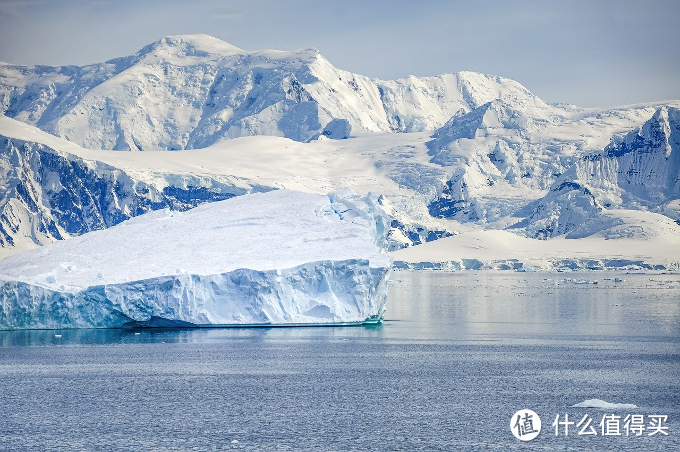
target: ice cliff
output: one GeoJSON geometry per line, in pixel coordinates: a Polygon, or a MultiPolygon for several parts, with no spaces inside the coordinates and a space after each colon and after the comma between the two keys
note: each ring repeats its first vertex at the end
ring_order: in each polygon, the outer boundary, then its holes
{"type": "Polygon", "coordinates": [[[383,248],[389,223],[375,198],[359,196],[347,191],[326,196],[285,190],[247,195],[211,203],[183,212],[161,210],[130,219],[116,226],[14,255],[0,262],[0,329],[115,327],[130,325],[236,325],[374,323],[382,318],[387,292],[387,281],[391,260],[383,248]]]}

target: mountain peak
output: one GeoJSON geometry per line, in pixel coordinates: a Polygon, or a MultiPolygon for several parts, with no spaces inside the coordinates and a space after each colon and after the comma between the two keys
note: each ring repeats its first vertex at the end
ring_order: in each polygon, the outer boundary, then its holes
{"type": "Polygon", "coordinates": [[[680,148],[680,109],[669,106],[663,106],[655,111],[652,117],[642,125],[621,138],[614,138],[610,144],[605,150],[605,153],[610,156],[620,156],[627,153],[637,151],[645,148],[648,152],[655,149],[664,153],[666,158],[670,156],[674,148],[680,148]]]}
{"type": "Polygon", "coordinates": [[[658,130],[666,150],[666,157],[670,156],[673,147],[677,147],[680,142],[680,138],[678,132],[680,132],[680,112],[677,108],[664,106],[658,109],[650,120],[643,125],[643,133],[647,132],[650,138],[654,138],[652,135],[654,129],[658,130]],[[656,127],[651,126],[656,122],[656,127]]]}
{"type": "Polygon", "coordinates": [[[680,130],[680,109],[670,106],[663,106],[657,109],[652,117],[643,127],[649,127],[653,124],[657,124],[663,131],[666,136],[670,136],[674,130],[680,130]]]}
{"type": "Polygon", "coordinates": [[[473,139],[479,135],[483,135],[490,129],[497,129],[501,128],[512,129],[518,129],[525,128],[530,120],[524,113],[516,108],[500,99],[494,99],[466,113],[463,113],[453,116],[450,120],[434,133],[433,138],[452,140],[462,138],[473,139]]]}
{"type": "Polygon", "coordinates": [[[167,59],[191,57],[196,58],[226,57],[239,54],[245,53],[245,51],[224,41],[209,35],[203,34],[189,34],[185,35],[173,35],[164,37],[144,47],[134,55],[139,59],[157,59],[155,58],[167,59]]]}

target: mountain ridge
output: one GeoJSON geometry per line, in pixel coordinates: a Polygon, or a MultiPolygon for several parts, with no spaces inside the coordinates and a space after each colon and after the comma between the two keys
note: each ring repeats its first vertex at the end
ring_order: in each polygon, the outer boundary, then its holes
{"type": "Polygon", "coordinates": [[[433,130],[461,110],[467,111],[493,99],[504,98],[519,105],[543,102],[516,81],[467,71],[430,77],[408,77],[392,81],[382,81],[337,69],[315,49],[295,51],[246,51],[206,35],[181,35],[162,38],[134,54],[87,66],[37,67],[0,65],[0,112],[89,148],[147,150],[171,150],[206,147],[220,139],[252,135],[277,135],[304,142],[314,138],[334,119],[347,120],[351,128],[368,131],[401,132],[433,130]]]}

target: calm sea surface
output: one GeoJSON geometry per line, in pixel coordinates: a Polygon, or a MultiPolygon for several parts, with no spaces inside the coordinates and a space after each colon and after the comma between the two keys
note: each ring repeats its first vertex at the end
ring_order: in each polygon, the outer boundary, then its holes
{"type": "Polygon", "coordinates": [[[0,332],[0,450],[551,450],[680,450],[680,277],[676,275],[630,275],[594,272],[581,274],[457,273],[394,272],[385,323],[376,327],[273,329],[222,329],[146,331],[86,330],[0,332]],[[599,424],[604,414],[627,415],[667,415],[668,435],[626,437],[621,422],[621,436],[602,436],[599,424]],[[517,440],[510,431],[510,419],[517,410],[529,408],[542,417],[542,433],[528,444],[517,440]],[[555,437],[552,423],[558,413],[577,422],[588,414],[598,436],[579,436],[575,426],[555,437]],[[638,405],[637,409],[572,408],[573,404],[595,398],[638,405]],[[599,281],[595,286],[579,278],[599,281]]]}

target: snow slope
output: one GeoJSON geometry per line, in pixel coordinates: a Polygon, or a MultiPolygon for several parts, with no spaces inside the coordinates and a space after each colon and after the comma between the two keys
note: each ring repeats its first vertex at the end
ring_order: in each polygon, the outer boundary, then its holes
{"type": "MultiPolygon", "coordinates": [[[[7,179],[24,181],[25,193],[34,192],[33,201],[39,210],[37,214],[15,188],[3,197],[3,208],[13,210],[0,219],[0,225],[14,243],[4,243],[2,251],[4,255],[59,239],[110,226],[138,214],[165,207],[182,209],[236,195],[275,188],[286,188],[321,194],[348,186],[362,194],[372,192],[384,195],[383,206],[394,218],[389,236],[392,249],[415,245],[480,227],[475,223],[433,218],[430,213],[440,187],[461,169],[457,166],[444,166],[432,162],[426,144],[428,133],[362,133],[346,140],[320,140],[304,143],[278,137],[247,137],[221,141],[205,149],[168,152],[158,151],[126,152],[85,149],[14,120],[0,117],[0,133],[12,146],[4,148],[4,155],[9,150],[22,157],[22,165],[18,166],[10,159],[3,165],[7,179]],[[51,233],[43,224],[54,222],[58,233],[51,233]],[[22,215],[8,214],[20,210],[22,215]]],[[[545,238],[563,234],[578,237],[610,229],[609,237],[644,235],[639,228],[613,214],[601,216],[602,205],[590,195],[579,195],[578,185],[570,182],[563,186],[555,185],[542,200],[551,204],[528,221],[527,235],[545,238]],[[563,229],[550,230],[540,213],[558,210],[564,213],[563,229]]],[[[498,183],[473,199],[479,204],[507,206],[507,211],[499,209],[494,214],[502,219],[491,226],[502,227],[516,223],[522,209],[531,209],[533,200],[545,192],[518,185],[515,192],[498,183]]],[[[673,201],[667,201],[665,209],[672,212],[673,201]]],[[[610,205],[610,211],[622,205],[610,205]]]]}
{"type": "Polygon", "coordinates": [[[395,248],[451,234],[459,226],[456,222],[434,219],[427,212],[427,201],[446,177],[446,171],[429,161],[424,143],[428,134],[400,134],[378,133],[365,134],[346,140],[324,140],[302,143],[279,137],[246,137],[222,141],[206,149],[169,152],[159,151],[127,152],[86,149],[15,120],[0,116],[0,174],[4,174],[4,189],[0,188],[0,210],[0,258],[56,240],[111,226],[139,214],[168,207],[183,210],[201,204],[247,193],[282,188],[322,194],[348,187],[363,195],[372,192],[384,195],[384,206],[394,218],[395,226],[390,233],[391,248],[395,248]]]}
{"type": "Polygon", "coordinates": [[[484,230],[472,231],[420,245],[399,250],[393,253],[396,268],[409,269],[480,270],[484,269],[507,270],[541,270],[545,271],[564,270],[680,270],[680,226],[663,215],[638,211],[617,211],[608,214],[611,220],[618,222],[618,236],[614,236],[616,229],[611,233],[601,233],[578,239],[559,237],[548,240],[541,240],[523,237],[508,231],[498,230],[484,230]],[[631,230],[635,233],[631,238],[631,230]]]}
{"type": "Polygon", "coordinates": [[[343,192],[326,196],[283,190],[247,195],[224,201],[211,203],[185,212],[159,211],[135,218],[108,229],[94,232],[12,256],[0,262],[0,328],[120,327],[128,322],[184,322],[196,325],[333,323],[376,321],[382,317],[391,258],[382,250],[388,225],[386,218],[374,199],[343,192]]]}
{"type": "Polygon", "coordinates": [[[249,192],[265,191],[270,188],[245,183],[229,176],[213,177],[204,175],[155,173],[151,171],[140,177],[103,162],[80,157],[74,153],[80,150],[78,146],[32,127],[5,117],[0,117],[0,257],[54,241],[109,227],[143,213],[168,207],[179,210],[184,210],[205,202],[221,200],[249,192]]]}

